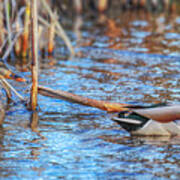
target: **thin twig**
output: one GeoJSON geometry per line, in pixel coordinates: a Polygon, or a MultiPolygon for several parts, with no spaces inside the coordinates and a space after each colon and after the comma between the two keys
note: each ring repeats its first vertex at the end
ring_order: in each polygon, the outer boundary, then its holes
{"type": "Polygon", "coordinates": [[[23,31],[19,31],[14,38],[12,42],[8,47],[8,48],[5,52],[5,53],[2,58],[4,60],[8,57],[15,43],[22,32],[23,31]]]}
{"type": "Polygon", "coordinates": [[[0,81],[0,82],[5,90],[8,102],[10,102],[12,99],[11,89],[1,80],[0,81]]]}
{"type": "Polygon", "coordinates": [[[20,100],[25,101],[26,101],[24,97],[23,97],[17,92],[13,86],[11,86],[0,74],[0,81],[2,82],[14,92],[17,97],[19,97],[20,100]]]}

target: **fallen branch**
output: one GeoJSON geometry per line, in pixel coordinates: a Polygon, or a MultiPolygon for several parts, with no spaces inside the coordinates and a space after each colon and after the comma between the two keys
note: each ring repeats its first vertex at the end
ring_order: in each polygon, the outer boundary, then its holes
{"type": "Polygon", "coordinates": [[[85,97],[73,94],[65,91],[59,90],[52,90],[52,89],[41,86],[38,86],[38,92],[39,94],[53,98],[61,99],[66,100],[70,102],[77,103],[83,105],[94,107],[96,107],[96,108],[110,112],[117,112],[121,111],[126,110],[130,107],[132,107],[132,105],[119,103],[104,101],[92,99],[85,97]]]}

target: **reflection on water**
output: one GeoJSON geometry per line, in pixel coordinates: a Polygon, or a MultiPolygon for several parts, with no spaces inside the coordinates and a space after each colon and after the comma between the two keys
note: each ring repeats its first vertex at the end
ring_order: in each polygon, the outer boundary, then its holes
{"type": "MultiPolygon", "coordinates": [[[[39,96],[39,101],[40,111],[32,114],[26,110],[22,104],[18,104],[10,106],[7,113],[4,125],[0,129],[0,177],[6,179],[101,179],[178,179],[180,175],[179,171],[180,167],[180,137],[132,137],[115,123],[111,121],[107,113],[96,109],[49,98],[45,97],[39,96]]],[[[167,101],[173,103],[179,103],[179,84],[180,72],[179,68],[180,62],[179,48],[180,42],[179,16],[175,14],[170,15],[158,14],[154,15],[140,12],[126,12],[107,17],[101,15],[100,17],[95,19],[79,17],[75,19],[77,24],[73,24],[72,27],[66,23],[68,32],[76,48],[77,57],[69,58],[68,53],[61,40],[57,38],[57,48],[55,51],[55,57],[47,57],[40,61],[40,84],[55,89],[61,89],[93,98],[112,101],[145,104],[167,101]]],[[[9,62],[16,65],[16,66],[26,78],[30,80],[29,65],[26,60],[9,62]]],[[[22,84],[18,84],[16,88],[26,96],[29,90],[29,86],[26,87],[22,84]]]]}

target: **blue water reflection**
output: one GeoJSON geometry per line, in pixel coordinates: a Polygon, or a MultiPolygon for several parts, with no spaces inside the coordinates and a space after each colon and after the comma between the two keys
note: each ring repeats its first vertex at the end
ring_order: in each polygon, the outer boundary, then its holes
{"type": "MultiPolygon", "coordinates": [[[[26,110],[24,106],[20,103],[9,107],[3,127],[0,128],[0,179],[104,179],[168,179],[179,179],[180,175],[180,138],[176,137],[148,137],[132,137],[125,131],[115,123],[110,120],[109,114],[100,110],[46,97],[39,96],[39,113],[33,116],[39,120],[30,125],[32,114],[26,110]]],[[[179,16],[170,22],[162,20],[160,22],[166,26],[173,22],[175,23],[169,30],[165,28],[160,34],[156,33],[152,33],[152,27],[158,25],[147,16],[139,16],[133,15],[128,21],[118,20],[120,17],[109,19],[107,24],[98,25],[96,20],[86,19],[81,29],[81,38],[78,42],[72,30],[68,29],[70,35],[76,47],[77,56],[70,59],[62,41],[57,38],[57,47],[55,51],[55,57],[43,59],[40,65],[40,84],[55,89],[61,89],[92,98],[111,101],[141,104],[148,104],[167,101],[173,103],[179,103],[180,98],[179,93],[180,64],[179,47],[177,41],[179,38],[180,34],[176,27],[179,22],[179,16]],[[164,46],[163,41],[169,42],[170,39],[172,41],[164,46]],[[171,47],[173,43],[174,48],[171,47]]],[[[28,88],[21,84],[17,84],[17,90],[21,91],[24,95],[28,95],[28,88]]],[[[29,79],[29,73],[21,73],[28,79],[29,79]]],[[[165,17],[158,17],[163,20],[165,17]]]]}

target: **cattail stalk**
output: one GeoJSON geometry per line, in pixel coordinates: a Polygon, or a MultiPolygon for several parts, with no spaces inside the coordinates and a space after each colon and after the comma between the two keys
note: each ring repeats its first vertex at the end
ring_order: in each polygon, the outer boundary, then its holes
{"type": "Polygon", "coordinates": [[[10,22],[10,5],[9,0],[6,0],[4,1],[5,5],[5,10],[6,20],[7,26],[8,36],[8,40],[9,46],[11,46],[12,40],[12,36],[10,22]]]}
{"type": "Polygon", "coordinates": [[[26,8],[25,12],[24,27],[24,31],[22,37],[22,57],[27,57],[28,50],[29,38],[29,32],[30,16],[30,0],[26,0],[26,8]]]}
{"type": "MultiPolygon", "coordinates": [[[[3,5],[2,0],[0,0],[0,30],[1,28],[0,37],[0,47],[4,46],[3,45],[4,37],[4,28],[3,17],[4,19],[3,14],[3,5]]],[[[0,49],[0,54],[3,52],[1,50],[3,49],[0,49]]]]}
{"type": "Polygon", "coordinates": [[[32,80],[31,96],[30,99],[30,108],[34,111],[36,110],[37,104],[37,99],[38,89],[37,91],[38,85],[38,17],[37,4],[37,0],[31,0],[31,22],[32,30],[31,34],[32,38],[31,37],[32,47],[32,80]]]}

